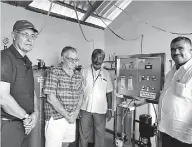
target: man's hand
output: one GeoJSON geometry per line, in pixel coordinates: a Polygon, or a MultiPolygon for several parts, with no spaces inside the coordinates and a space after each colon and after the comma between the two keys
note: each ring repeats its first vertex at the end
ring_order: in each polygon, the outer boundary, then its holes
{"type": "Polygon", "coordinates": [[[32,119],[29,117],[23,120],[23,124],[25,129],[25,134],[27,135],[31,132],[32,128],[29,124],[31,123],[32,119]]]}
{"type": "Polygon", "coordinates": [[[31,114],[27,119],[23,120],[23,124],[25,128],[25,134],[27,134],[28,135],[35,126],[37,122],[38,117],[38,113],[36,112],[35,112],[31,114]]]}
{"type": "Polygon", "coordinates": [[[69,123],[71,124],[75,122],[71,119],[71,113],[67,112],[66,111],[63,115],[64,117],[68,122],[69,123]]]}
{"type": "Polygon", "coordinates": [[[68,113],[64,115],[64,117],[68,122],[68,123],[72,124],[71,117],[70,119],[69,113],[68,113]]]}
{"type": "Polygon", "coordinates": [[[69,122],[70,123],[75,123],[76,120],[79,114],[79,111],[75,111],[70,113],[68,114],[70,115],[68,115],[70,119],[69,122]]]}
{"type": "Polygon", "coordinates": [[[112,110],[108,110],[106,114],[107,122],[111,120],[112,116],[112,110]]]}

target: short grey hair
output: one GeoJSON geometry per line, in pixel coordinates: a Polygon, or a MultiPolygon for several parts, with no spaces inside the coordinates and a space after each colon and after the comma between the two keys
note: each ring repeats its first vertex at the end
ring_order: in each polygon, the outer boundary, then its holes
{"type": "Polygon", "coordinates": [[[67,46],[63,48],[61,52],[61,56],[62,56],[69,51],[76,52],[78,51],[74,48],[70,46],[67,46]]]}

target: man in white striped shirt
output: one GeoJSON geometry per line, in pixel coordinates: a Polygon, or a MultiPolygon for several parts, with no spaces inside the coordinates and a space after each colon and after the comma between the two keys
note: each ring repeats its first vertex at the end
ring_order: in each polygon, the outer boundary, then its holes
{"type": "Polygon", "coordinates": [[[162,147],[192,147],[192,44],[190,39],[186,37],[178,37],[173,39],[170,45],[171,47],[171,56],[175,64],[171,70],[167,73],[165,81],[164,88],[160,97],[159,106],[159,123],[158,128],[161,133],[162,137],[162,147]]]}

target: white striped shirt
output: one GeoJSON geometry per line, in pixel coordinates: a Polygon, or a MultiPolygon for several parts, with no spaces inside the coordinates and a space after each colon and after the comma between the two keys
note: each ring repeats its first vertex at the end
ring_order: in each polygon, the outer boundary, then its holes
{"type": "Polygon", "coordinates": [[[165,133],[180,141],[185,143],[192,144],[192,59],[190,59],[187,63],[182,66],[181,66],[177,71],[175,66],[171,69],[167,75],[165,80],[164,89],[160,97],[159,104],[159,110],[160,114],[159,121],[159,126],[158,126],[160,131],[165,133]]]}

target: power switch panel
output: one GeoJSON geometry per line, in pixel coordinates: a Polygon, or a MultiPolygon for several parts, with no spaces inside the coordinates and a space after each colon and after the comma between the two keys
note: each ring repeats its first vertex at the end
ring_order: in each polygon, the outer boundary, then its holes
{"type": "Polygon", "coordinates": [[[157,99],[159,98],[160,94],[160,92],[164,83],[163,78],[164,80],[164,71],[165,59],[165,55],[164,53],[160,53],[158,54],[142,54],[127,56],[116,56],[116,62],[117,82],[117,93],[121,95],[132,96],[132,97],[137,96],[142,98],[157,99]]]}

